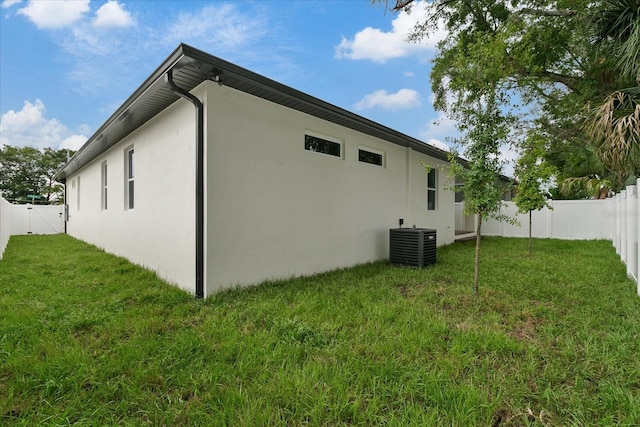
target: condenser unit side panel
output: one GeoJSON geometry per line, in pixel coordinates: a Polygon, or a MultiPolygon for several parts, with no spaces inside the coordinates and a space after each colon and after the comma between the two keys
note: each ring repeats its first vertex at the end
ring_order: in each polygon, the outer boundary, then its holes
{"type": "Polygon", "coordinates": [[[435,264],[436,260],[436,234],[435,230],[427,229],[390,229],[390,247],[389,260],[391,264],[398,265],[403,265],[419,267],[435,264]]]}

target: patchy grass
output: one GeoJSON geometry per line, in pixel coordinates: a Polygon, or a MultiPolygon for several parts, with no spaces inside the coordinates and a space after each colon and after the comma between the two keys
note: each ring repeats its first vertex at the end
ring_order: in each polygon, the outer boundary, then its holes
{"type": "Polygon", "coordinates": [[[536,240],[532,257],[527,255],[527,239],[490,238],[483,243],[480,295],[472,295],[473,241],[439,248],[437,265],[423,270],[393,267],[381,262],[304,278],[268,283],[250,289],[226,291],[201,302],[158,279],[154,274],[68,236],[13,236],[0,264],[0,425],[381,425],[511,426],[534,425],[638,425],[640,421],[640,300],[609,242],[536,240]]]}

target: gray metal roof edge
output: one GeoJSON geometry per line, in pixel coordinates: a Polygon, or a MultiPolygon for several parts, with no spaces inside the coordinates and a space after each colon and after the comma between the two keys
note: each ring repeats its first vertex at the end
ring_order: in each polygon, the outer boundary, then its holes
{"type": "MultiPolygon", "coordinates": [[[[66,178],[66,168],[76,162],[81,161],[84,152],[91,144],[94,141],[110,127],[140,96],[170,69],[184,56],[183,51],[183,43],[177,47],[161,65],[157,67],[155,71],[147,78],[107,120],[83,145],[62,168],[54,177],[54,179],[61,182],[65,182],[66,178]]],[[[93,160],[89,158],[87,162],[93,160]]]]}
{"type": "MultiPolygon", "coordinates": [[[[365,133],[375,136],[381,137],[389,142],[414,149],[422,153],[441,160],[448,161],[448,153],[417,139],[310,95],[200,50],[186,44],[181,43],[162,63],[107,120],[57,173],[55,179],[64,183],[68,175],[81,168],[104,151],[94,154],[88,153],[88,148],[105,134],[112,125],[118,121],[147,90],[185,57],[205,63],[215,69],[220,70],[223,84],[225,71],[253,84],[273,90],[293,99],[342,117],[358,125],[358,127],[366,129],[365,133]]],[[[112,141],[109,146],[115,145],[118,141],[112,141]]],[[[466,163],[465,159],[459,158],[461,162],[466,163]]],[[[202,82],[208,79],[203,78],[202,82]]]]}
{"type": "Polygon", "coordinates": [[[424,142],[416,138],[407,135],[381,124],[308,94],[227,61],[185,44],[182,44],[183,50],[187,56],[210,63],[217,68],[221,68],[223,72],[221,76],[224,85],[224,70],[229,71],[236,75],[241,76],[247,80],[253,81],[296,99],[332,112],[388,135],[391,142],[405,146],[409,146],[431,156],[447,161],[447,152],[424,142]]]}

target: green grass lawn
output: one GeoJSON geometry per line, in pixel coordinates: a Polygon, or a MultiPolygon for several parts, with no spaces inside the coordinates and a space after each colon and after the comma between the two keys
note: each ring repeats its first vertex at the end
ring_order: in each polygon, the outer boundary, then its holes
{"type": "Polygon", "coordinates": [[[379,262],[305,278],[270,283],[248,289],[228,291],[202,301],[162,282],[152,273],[64,235],[12,237],[0,266],[0,425],[18,425],[314,425],[575,426],[640,424],[640,299],[609,241],[535,240],[533,255],[527,256],[527,239],[489,238],[483,244],[480,294],[472,295],[474,241],[439,248],[437,265],[426,269],[400,268],[379,262]]]}

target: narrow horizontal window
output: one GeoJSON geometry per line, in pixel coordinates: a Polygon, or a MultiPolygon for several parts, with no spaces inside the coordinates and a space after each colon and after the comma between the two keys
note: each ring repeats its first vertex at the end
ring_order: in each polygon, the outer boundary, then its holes
{"type": "Polygon", "coordinates": [[[381,166],[383,166],[383,154],[374,152],[367,150],[363,149],[359,149],[359,161],[365,163],[381,166]]]}
{"type": "Polygon", "coordinates": [[[342,157],[342,144],[324,139],[317,137],[309,135],[305,135],[305,150],[329,155],[337,157],[342,157]]]}

